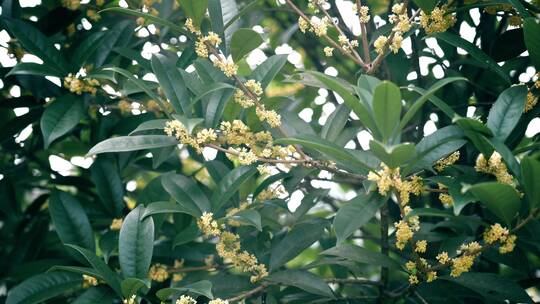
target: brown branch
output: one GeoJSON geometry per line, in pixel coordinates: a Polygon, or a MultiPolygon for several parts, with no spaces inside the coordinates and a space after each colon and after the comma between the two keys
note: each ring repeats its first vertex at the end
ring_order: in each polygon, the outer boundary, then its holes
{"type": "Polygon", "coordinates": [[[240,294],[237,296],[228,299],[226,300],[232,303],[233,302],[238,302],[242,300],[253,296],[261,292],[266,289],[269,285],[268,283],[262,283],[262,284],[250,290],[240,294]]]}
{"type": "Polygon", "coordinates": [[[369,44],[367,38],[367,32],[366,25],[362,22],[360,13],[362,5],[361,0],[357,0],[356,2],[357,12],[359,16],[360,30],[361,28],[362,43],[365,60],[368,65],[372,64],[371,63],[371,58],[369,48],[369,44]]]}

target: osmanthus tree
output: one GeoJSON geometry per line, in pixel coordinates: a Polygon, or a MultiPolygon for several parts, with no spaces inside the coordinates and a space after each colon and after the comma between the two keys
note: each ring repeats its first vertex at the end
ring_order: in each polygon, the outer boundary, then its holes
{"type": "Polygon", "coordinates": [[[540,51],[539,2],[523,0],[443,1],[212,0],[110,1],[46,0],[34,7],[21,7],[19,1],[3,0],[1,13],[2,35],[11,39],[4,47],[1,88],[0,229],[0,299],[8,303],[290,303],[530,303],[538,299],[540,252],[540,166],[537,137],[524,134],[538,114],[540,51]]]}

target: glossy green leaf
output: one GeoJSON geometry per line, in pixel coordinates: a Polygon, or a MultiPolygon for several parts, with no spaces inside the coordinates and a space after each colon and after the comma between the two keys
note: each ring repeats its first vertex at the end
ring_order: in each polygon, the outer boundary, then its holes
{"type": "Polygon", "coordinates": [[[257,171],[256,167],[252,166],[242,166],[236,168],[228,173],[219,183],[217,188],[214,192],[211,200],[212,202],[212,209],[215,211],[219,211],[233,196],[238,190],[242,184],[254,176],[257,171]]]}
{"type": "Polygon", "coordinates": [[[111,291],[110,289],[104,286],[97,286],[95,287],[91,287],[82,293],[75,299],[70,304],[112,304],[116,297],[111,291]]]}
{"type": "Polygon", "coordinates": [[[384,163],[391,168],[395,168],[401,166],[414,158],[416,154],[415,145],[411,143],[404,143],[396,145],[391,146],[385,145],[373,139],[370,143],[370,148],[374,155],[380,159],[384,163]]]}
{"type": "Polygon", "coordinates": [[[194,283],[179,287],[167,288],[161,289],[155,294],[163,301],[174,295],[180,295],[186,293],[193,293],[204,296],[208,298],[213,299],[212,288],[212,282],[205,280],[199,281],[194,283]]]}
{"type": "Polygon", "coordinates": [[[137,278],[127,278],[122,281],[121,286],[122,294],[125,298],[129,298],[133,295],[137,294],[139,290],[143,289],[143,292],[148,291],[150,288],[150,282],[145,281],[137,278]]]}
{"type": "Polygon", "coordinates": [[[169,120],[165,119],[154,119],[156,120],[152,120],[146,121],[142,123],[135,129],[128,134],[131,135],[138,133],[141,133],[145,131],[158,130],[162,130],[165,128],[166,124],[169,120]]]}
{"type": "Polygon", "coordinates": [[[40,58],[47,65],[54,68],[60,75],[66,75],[67,71],[68,65],[61,52],[55,48],[54,44],[40,31],[29,23],[15,19],[4,18],[3,21],[9,31],[28,52],[40,58]]]}
{"type": "Polygon", "coordinates": [[[438,33],[432,36],[438,39],[442,40],[452,45],[457,48],[461,48],[466,51],[485,68],[488,68],[493,71],[502,78],[505,82],[510,83],[510,79],[507,73],[490,57],[484,52],[472,43],[457,35],[449,32],[445,32],[441,33],[438,33]]]}
{"type": "Polygon", "coordinates": [[[438,2],[439,1],[433,0],[413,0],[414,3],[425,12],[428,13],[429,13],[437,6],[438,2]]]}
{"type": "Polygon", "coordinates": [[[93,155],[102,153],[134,151],[172,146],[178,145],[179,143],[173,136],[161,135],[139,135],[135,136],[123,136],[110,138],[95,145],[88,153],[88,155],[93,155]]]}
{"type": "Polygon", "coordinates": [[[448,126],[438,130],[422,139],[416,146],[416,153],[417,157],[403,170],[403,174],[406,175],[424,169],[430,169],[439,160],[451,154],[466,144],[466,140],[464,138],[464,134],[461,129],[455,126],[448,126]]]}
{"type": "Polygon", "coordinates": [[[85,211],[75,197],[65,192],[57,191],[52,191],[49,201],[49,212],[56,231],[64,244],[76,244],[93,251],[95,250],[95,243],[93,231],[85,211]]]}
{"type": "Polygon", "coordinates": [[[276,143],[285,144],[300,145],[306,148],[310,148],[323,153],[333,160],[337,162],[346,164],[350,168],[356,171],[360,171],[371,170],[371,168],[366,164],[362,162],[349,151],[333,143],[316,136],[304,134],[293,137],[276,139],[276,143]]]}
{"type": "MultiPolygon", "coordinates": [[[[141,17],[147,20],[151,21],[156,24],[168,27],[176,32],[184,34],[188,34],[188,32],[181,26],[162,18],[157,17],[148,13],[143,13],[137,10],[133,10],[125,8],[119,7],[110,7],[112,8],[107,8],[99,12],[101,13],[110,12],[115,12],[129,15],[137,17],[141,17]]],[[[197,0],[192,0],[195,1],[197,0]]]]}
{"type": "Polygon", "coordinates": [[[82,99],[72,94],[68,94],[56,99],[51,105],[46,108],[41,118],[41,122],[40,123],[44,141],[45,148],[48,148],[52,142],[72,130],[80,121],[83,117],[85,113],[84,103],[82,99]]]}
{"type": "Polygon", "coordinates": [[[336,234],[338,244],[342,243],[345,240],[358,229],[370,221],[375,215],[378,210],[384,203],[385,199],[373,191],[369,195],[362,191],[358,196],[350,200],[340,207],[335,216],[333,224],[336,234]]]}
{"type": "Polygon", "coordinates": [[[495,182],[486,182],[473,185],[466,190],[469,191],[483,204],[494,214],[499,218],[503,220],[506,225],[509,227],[512,221],[519,211],[521,204],[521,200],[516,191],[512,186],[495,182]]]}
{"type": "MultiPolygon", "coordinates": [[[[421,95],[412,105],[408,111],[405,114],[400,124],[399,130],[402,130],[411,120],[418,112],[428,100],[431,100],[435,105],[441,107],[438,105],[447,106],[443,101],[438,99],[434,94],[440,89],[448,84],[458,81],[467,81],[467,79],[462,77],[449,77],[440,80],[433,84],[428,90],[424,91],[418,91],[421,95]]],[[[448,107],[450,112],[454,111],[448,107]]],[[[447,115],[451,113],[445,112],[447,115]]],[[[452,114],[451,118],[454,116],[452,114]]]]}
{"type": "Polygon", "coordinates": [[[260,34],[251,29],[247,28],[243,28],[235,31],[232,36],[230,50],[234,62],[237,62],[250,52],[255,49],[263,43],[263,40],[260,34]]]}
{"type": "Polygon", "coordinates": [[[157,214],[163,214],[180,213],[189,214],[195,216],[193,211],[188,209],[184,207],[180,204],[173,202],[163,201],[155,202],[151,203],[146,206],[145,211],[142,217],[144,219],[149,216],[157,214]]]}
{"type": "Polygon", "coordinates": [[[490,109],[486,125],[493,132],[493,136],[502,142],[504,142],[518,123],[522,115],[525,105],[527,93],[528,91],[526,85],[520,85],[511,87],[502,92],[490,109]]]}
{"type": "Polygon", "coordinates": [[[175,209],[188,212],[195,217],[200,217],[204,211],[211,211],[211,205],[208,199],[196,182],[189,178],[182,175],[178,175],[171,173],[162,176],[162,183],[163,187],[179,205],[181,207],[175,209]]]}
{"type": "Polygon", "coordinates": [[[540,161],[537,160],[531,157],[525,157],[521,162],[521,170],[523,178],[523,185],[527,199],[529,200],[529,208],[532,209],[538,207],[540,204],[540,161]]]}
{"type": "Polygon", "coordinates": [[[320,254],[335,256],[347,259],[358,263],[372,265],[382,266],[390,268],[399,268],[400,266],[397,262],[387,256],[380,253],[364,248],[350,244],[344,244],[325,250],[320,254]]]}
{"type": "Polygon", "coordinates": [[[321,131],[321,137],[331,142],[335,142],[335,141],[341,133],[347,122],[350,114],[350,109],[343,104],[337,106],[333,113],[329,116],[321,131]]]}
{"type": "Polygon", "coordinates": [[[67,272],[50,272],[48,273],[39,274],[29,278],[10,290],[5,303],[8,304],[27,304],[42,303],[47,300],[64,293],[71,291],[81,285],[83,276],[67,272]]]}
{"type": "Polygon", "coordinates": [[[232,216],[230,218],[242,224],[250,225],[256,228],[257,230],[262,231],[261,215],[256,210],[250,209],[245,209],[247,210],[242,210],[236,213],[232,216]]]}
{"type": "Polygon", "coordinates": [[[486,126],[480,121],[472,118],[460,117],[458,116],[453,119],[453,122],[461,128],[466,136],[483,155],[489,155],[493,152],[493,148],[486,137],[486,136],[490,137],[493,135],[490,129],[486,126]]]}
{"type": "Polygon", "coordinates": [[[112,215],[116,216],[120,216],[125,205],[124,200],[124,186],[121,179],[118,167],[113,157],[105,157],[99,156],[90,168],[91,178],[96,187],[99,198],[107,210],[109,210],[112,215]]]}
{"type": "Polygon", "coordinates": [[[308,222],[301,223],[293,227],[289,233],[271,249],[269,267],[271,272],[278,269],[278,268],[298,255],[304,250],[320,239],[325,229],[326,223],[319,219],[308,222]]]}
{"type": "Polygon", "coordinates": [[[92,252],[84,248],[74,245],[66,244],[67,247],[74,250],[80,254],[90,265],[94,270],[98,272],[106,283],[119,295],[121,295],[120,282],[117,274],[109,268],[109,267],[102,259],[98,257],[92,252]]]}
{"type": "Polygon", "coordinates": [[[151,59],[151,63],[152,69],[160,85],[160,87],[167,98],[171,103],[177,114],[178,113],[191,113],[189,107],[190,103],[189,94],[184,82],[182,75],[176,67],[174,61],[160,54],[154,54],[151,59]]]}
{"type": "Polygon", "coordinates": [[[395,128],[399,124],[402,106],[400,89],[394,84],[388,81],[382,81],[375,89],[373,96],[373,110],[375,121],[382,135],[382,139],[385,143],[390,138],[395,128]]]}
{"type": "Polygon", "coordinates": [[[145,211],[144,206],[140,205],[131,211],[125,218],[119,236],[119,261],[124,277],[131,277],[143,279],[147,277],[149,267],[150,267],[153,252],[154,232],[154,223],[152,217],[148,217],[143,220],[142,217],[145,211]]]}
{"type": "Polygon", "coordinates": [[[526,44],[529,55],[537,70],[540,69],[540,22],[537,18],[530,17],[524,19],[523,25],[523,29],[525,44],[526,44]]]}
{"type": "Polygon", "coordinates": [[[195,27],[200,27],[202,21],[207,10],[208,6],[208,0],[182,0],[181,4],[181,8],[184,10],[186,15],[192,19],[195,27]]]}
{"type": "Polygon", "coordinates": [[[351,94],[340,82],[337,78],[329,76],[325,74],[317,72],[309,72],[309,76],[310,74],[327,86],[333,91],[338,94],[343,98],[344,102],[359,118],[362,123],[373,133],[378,134],[378,130],[375,121],[370,112],[359,99],[351,94]]]}
{"type": "Polygon", "coordinates": [[[273,273],[265,279],[267,281],[280,284],[297,287],[310,293],[329,298],[334,298],[333,292],[325,281],[320,277],[310,272],[301,270],[294,270],[290,269],[273,273]]]}
{"type": "Polygon", "coordinates": [[[59,72],[56,68],[51,66],[47,64],[43,64],[31,63],[21,62],[14,66],[6,75],[6,77],[12,75],[27,75],[46,76],[50,76],[63,77],[63,74],[59,72]]]}
{"type": "Polygon", "coordinates": [[[287,61],[287,55],[275,55],[268,58],[255,69],[250,76],[250,78],[256,80],[260,82],[263,89],[265,89],[276,76],[286,63],[287,61]]]}
{"type": "Polygon", "coordinates": [[[448,280],[454,282],[472,290],[482,295],[488,303],[492,303],[509,301],[515,303],[533,303],[532,300],[524,289],[515,282],[498,274],[492,273],[483,273],[467,272],[458,277],[450,277],[446,276],[441,278],[443,280],[448,280]]]}

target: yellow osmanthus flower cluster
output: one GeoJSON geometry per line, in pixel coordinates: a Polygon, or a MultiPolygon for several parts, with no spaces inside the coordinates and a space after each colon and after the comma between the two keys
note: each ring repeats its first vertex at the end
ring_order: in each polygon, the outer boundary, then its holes
{"type": "Polygon", "coordinates": [[[517,237],[511,234],[508,229],[503,227],[497,222],[484,232],[483,237],[485,243],[490,244],[496,243],[500,243],[499,251],[502,255],[513,251],[517,237]]]}
{"type": "Polygon", "coordinates": [[[415,252],[420,253],[425,253],[427,249],[427,241],[425,240],[420,240],[416,242],[415,247],[415,252]]]}
{"type": "Polygon", "coordinates": [[[405,267],[409,273],[409,285],[417,285],[420,281],[418,275],[424,271],[424,276],[427,283],[431,282],[437,279],[437,272],[435,271],[429,270],[431,267],[427,261],[427,260],[423,258],[419,258],[417,262],[412,261],[408,261],[405,265],[405,267]]]}
{"type": "Polygon", "coordinates": [[[473,265],[475,260],[480,254],[482,247],[478,242],[473,242],[461,245],[460,250],[457,252],[462,254],[460,256],[451,259],[451,271],[450,275],[454,277],[459,277],[463,272],[468,272],[473,265]]]}
{"type": "MultiPolygon", "coordinates": [[[[244,91],[240,89],[236,89],[234,96],[235,101],[244,108],[248,108],[254,106],[255,102],[253,98],[249,96],[246,96],[245,92],[244,91]]],[[[250,90],[257,98],[264,93],[260,82],[256,81],[257,80],[249,79],[251,80],[247,80],[244,84],[245,87],[250,90]]]]}
{"type": "Polygon", "coordinates": [[[89,93],[92,95],[96,95],[97,91],[97,88],[100,84],[98,80],[90,78],[79,79],[70,73],[64,79],[64,87],[68,89],[72,92],[80,95],[84,92],[89,93]]]}
{"type": "Polygon", "coordinates": [[[359,44],[357,40],[353,40],[351,41],[344,35],[339,35],[338,37],[338,41],[340,45],[342,50],[347,53],[349,53],[353,50],[350,48],[357,48],[359,44]]]}
{"type": "MultiPolygon", "coordinates": [[[[524,107],[524,112],[526,113],[530,111],[535,107],[538,102],[538,97],[533,94],[530,90],[527,94],[525,108],[524,107]]],[[[540,82],[537,81],[536,83],[540,83],[540,82]]]]}
{"type": "Polygon", "coordinates": [[[377,173],[370,171],[367,177],[368,180],[376,182],[379,193],[385,197],[392,187],[399,193],[400,203],[403,206],[407,205],[410,200],[410,194],[419,195],[422,193],[423,187],[423,183],[421,178],[417,176],[413,176],[410,181],[402,180],[399,168],[392,169],[382,163],[382,169],[377,172],[377,173]]]}
{"type": "Polygon", "coordinates": [[[94,21],[98,21],[102,18],[101,17],[96,11],[92,9],[88,9],[86,12],[87,17],[91,20],[94,21]]]}
{"type": "Polygon", "coordinates": [[[331,57],[333,54],[334,48],[330,47],[328,47],[328,46],[324,48],[324,52],[326,57],[331,57]]]}
{"type": "Polygon", "coordinates": [[[241,251],[240,236],[228,231],[223,231],[224,227],[218,224],[216,220],[213,219],[213,214],[205,212],[199,219],[197,223],[200,229],[203,233],[205,237],[217,237],[218,239],[216,246],[216,250],[219,256],[226,261],[231,263],[238,269],[243,272],[251,272],[250,282],[254,283],[269,275],[268,274],[265,264],[260,264],[255,256],[246,251],[241,251]]]}
{"type": "Polygon", "coordinates": [[[169,273],[167,269],[167,266],[162,264],[157,263],[151,266],[148,273],[148,278],[154,281],[159,282],[163,282],[169,278],[169,273]]]}
{"type": "Polygon", "coordinates": [[[427,13],[423,11],[420,14],[420,23],[421,27],[425,30],[427,34],[432,34],[437,33],[444,32],[455,24],[456,18],[454,14],[448,12],[448,5],[445,4],[439,7],[434,8],[431,13],[427,13]]]}
{"type": "Polygon", "coordinates": [[[270,200],[273,199],[281,197],[287,195],[287,192],[283,186],[284,185],[279,185],[275,187],[273,187],[269,186],[269,187],[261,191],[257,196],[257,200],[262,201],[270,200]]]}
{"type": "Polygon", "coordinates": [[[497,152],[495,150],[487,161],[485,157],[482,153],[477,158],[475,167],[476,171],[488,174],[494,175],[498,182],[514,186],[514,181],[512,175],[508,171],[507,167],[502,160],[501,155],[497,152]]]}
{"type": "Polygon", "coordinates": [[[62,0],[62,6],[71,10],[75,10],[79,9],[81,5],[80,0],[62,0]]]}
{"type": "Polygon", "coordinates": [[[111,223],[109,228],[112,230],[117,230],[117,231],[121,229],[123,223],[123,219],[121,218],[115,218],[117,219],[113,219],[113,221],[111,223]]]}
{"type": "Polygon", "coordinates": [[[401,47],[403,40],[403,34],[407,32],[411,29],[411,23],[407,12],[407,8],[405,4],[401,3],[402,4],[394,4],[392,7],[392,13],[389,18],[390,23],[394,25],[392,30],[393,32],[392,42],[389,47],[393,53],[397,53],[401,47]]]}
{"type": "Polygon", "coordinates": [[[229,218],[227,222],[228,225],[233,227],[237,227],[241,226],[241,223],[235,220],[230,218],[237,214],[239,212],[246,209],[249,205],[249,203],[247,202],[243,202],[237,207],[231,208],[227,210],[226,217],[229,218]]]}
{"type": "MultiPolygon", "coordinates": [[[[189,296],[183,295],[178,299],[177,299],[175,303],[178,304],[197,304],[197,301],[193,298],[189,296]]],[[[230,303],[226,300],[221,299],[217,298],[218,299],[211,300],[207,303],[210,304],[226,304],[230,303]]]]}
{"type": "MultiPolygon", "coordinates": [[[[358,12],[359,16],[359,21],[364,24],[369,22],[371,18],[371,17],[369,14],[369,7],[365,6],[361,6],[360,8],[360,12],[358,12]]],[[[355,9],[357,8],[355,7],[354,7],[355,9]]]]}
{"type": "Polygon", "coordinates": [[[414,234],[413,227],[405,220],[401,220],[398,222],[394,223],[394,225],[396,229],[396,246],[399,250],[403,250],[406,244],[413,238],[414,234]]]}
{"type": "Polygon", "coordinates": [[[452,165],[458,161],[460,157],[460,151],[456,151],[451,154],[445,158],[439,160],[435,163],[434,168],[437,172],[441,172],[447,167],[452,165]]]}
{"type": "Polygon", "coordinates": [[[319,18],[315,16],[313,16],[309,21],[305,19],[302,17],[300,17],[298,23],[300,31],[303,33],[309,32],[313,32],[317,37],[323,36],[327,34],[328,26],[331,25],[331,21],[325,16],[321,18],[319,18]]]}
{"type": "Polygon", "coordinates": [[[83,288],[88,288],[92,286],[96,286],[98,285],[98,281],[95,277],[84,274],[82,275],[83,279],[83,288]]]}
{"type": "Polygon", "coordinates": [[[175,136],[178,141],[183,144],[190,146],[195,149],[198,154],[202,153],[202,145],[213,142],[217,140],[217,136],[216,131],[210,128],[208,129],[203,129],[196,134],[195,136],[191,136],[186,127],[181,122],[177,120],[169,121],[165,125],[164,131],[167,135],[171,136],[175,136]]]}

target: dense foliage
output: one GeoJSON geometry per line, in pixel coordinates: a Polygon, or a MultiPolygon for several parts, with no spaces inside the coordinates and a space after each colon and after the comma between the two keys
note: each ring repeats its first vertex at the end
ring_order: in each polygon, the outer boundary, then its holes
{"type": "Polygon", "coordinates": [[[0,18],[2,36],[12,38],[1,48],[11,57],[2,59],[0,117],[0,301],[8,304],[31,303],[236,303],[531,303],[539,300],[540,272],[540,159],[538,135],[525,133],[538,121],[540,50],[540,3],[535,0],[397,1],[361,0],[146,0],[116,1],[42,0],[39,5],[22,7],[18,0],[3,0],[0,18]]]}

